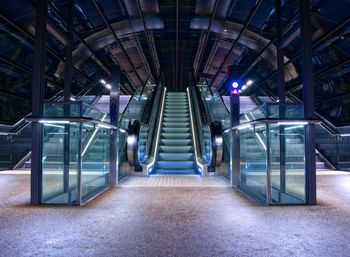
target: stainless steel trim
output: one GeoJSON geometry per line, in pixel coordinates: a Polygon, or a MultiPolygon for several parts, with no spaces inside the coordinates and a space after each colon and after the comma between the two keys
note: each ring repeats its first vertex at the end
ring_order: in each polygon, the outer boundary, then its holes
{"type": "Polygon", "coordinates": [[[270,155],[270,136],[269,125],[267,124],[265,125],[266,133],[266,172],[266,206],[268,206],[270,205],[271,187],[271,174],[270,155]]]}
{"type": "Polygon", "coordinates": [[[188,104],[189,106],[190,116],[192,135],[193,142],[195,153],[195,157],[197,166],[201,169],[201,175],[203,176],[207,175],[208,171],[208,165],[202,163],[198,155],[198,152],[196,140],[196,135],[193,113],[192,109],[192,105],[189,90],[188,86],[186,90],[187,92],[188,104]]]}
{"type": "Polygon", "coordinates": [[[133,134],[128,134],[127,139],[127,156],[128,162],[131,167],[135,166],[135,164],[137,156],[137,150],[138,146],[137,139],[137,135],[133,134]]]}
{"type": "Polygon", "coordinates": [[[81,205],[82,201],[82,124],[79,124],[79,134],[78,153],[78,171],[77,188],[77,205],[81,205]]]}
{"type": "Polygon", "coordinates": [[[214,144],[215,158],[215,164],[216,166],[220,166],[223,158],[223,139],[222,134],[218,135],[214,135],[214,141],[213,139],[214,144]]]}
{"type": "Polygon", "coordinates": [[[161,109],[160,114],[158,120],[158,125],[156,133],[156,142],[155,142],[153,151],[151,151],[151,153],[153,152],[153,156],[150,156],[149,160],[151,161],[147,164],[140,163],[142,168],[144,173],[145,173],[148,177],[150,168],[154,168],[153,167],[157,159],[159,143],[160,135],[163,119],[164,112],[164,108],[166,97],[167,88],[165,87],[164,86],[163,99],[162,97],[161,109]]]}

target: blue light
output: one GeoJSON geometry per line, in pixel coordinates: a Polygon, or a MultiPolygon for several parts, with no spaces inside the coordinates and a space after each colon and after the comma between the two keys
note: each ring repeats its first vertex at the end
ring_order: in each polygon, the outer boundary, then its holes
{"type": "Polygon", "coordinates": [[[233,82],[232,85],[232,87],[236,89],[236,88],[240,87],[239,86],[238,82],[233,82]]]}

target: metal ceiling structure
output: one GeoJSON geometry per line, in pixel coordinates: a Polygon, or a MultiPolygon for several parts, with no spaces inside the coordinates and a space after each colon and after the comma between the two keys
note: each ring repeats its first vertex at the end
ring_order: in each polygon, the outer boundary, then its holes
{"type": "MultiPolygon", "coordinates": [[[[275,0],[78,0],[74,0],[73,41],[67,41],[67,16],[68,0],[52,0],[49,5],[47,66],[46,75],[47,87],[44,97],[49,98],[63,87],[64,65],[64,44],[69,43],[73,48],[73,93],[95,84],[101,79],[108,80],[114,66],[119,65],[123,73],[122,90],[123,94],[130,94],[149,80],[156,81],[162,71],[165,75],[167,87],[171,91],[182,91],[186,88],[188,75],[193,72],[197,79],[204,77],[210,81],[212,90],[218,90],[223,94],[227,93],[226,70],[228,65],[235,65],[240,80],[244,83],[249,80],[255,82],[243,93],[249,95],[276,94],[277,64],[277,41],[275,0]]],[[[350,21],[349,13],[350,3],[345,0],[311,0],[313,44],[313,61],[315,76],[316,109],[334,121],[343,124],[350,122],[350,98],[349,75],[350,39],[349,35],[350,21]]],[[[18,105],[23,109],[30,109],[30,102],[33,62],[33,36],[35,32],[35,0],[14,0],[0,2],[0,28],[1,34],[0,45],[0,100],[2,106],[0,112],[1,120],[10,113],[9,121],[14,121],[26,112],[18,111],[18,105]]],[[[289,40],[281,43],[284,47],[284,55],[286,88],[299,97],[301,93],[300,32],[298,17],[298,0],[285,0],[281,2],[283,36],[289,40]]]]}

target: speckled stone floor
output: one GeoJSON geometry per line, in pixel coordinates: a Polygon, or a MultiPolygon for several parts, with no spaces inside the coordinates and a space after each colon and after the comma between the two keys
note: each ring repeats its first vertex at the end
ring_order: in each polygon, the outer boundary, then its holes
{"type": "Polygon", "coordinates": [[[84,207],[63,207],[29,206],[29,176],[24,173],[20,175],[0,172],[0,256],[119,256],[124,257],[155,256],[255,256],[310,256],[314,257],[335,256],[350,256],[350,173],[334,172],[323,172],[318,174],[318,206],[266,207],[258,206],[238,190],[225,186],[176,187],[144,186],[123,186],[112,189],[84,207]]]}

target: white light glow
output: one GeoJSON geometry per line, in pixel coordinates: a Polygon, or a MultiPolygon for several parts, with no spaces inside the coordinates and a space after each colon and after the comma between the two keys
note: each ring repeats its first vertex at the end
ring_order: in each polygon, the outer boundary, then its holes
{"type": "Polygon", "coordinates": [[[111,127],[107,125],[101,124],[97,124],[97,127],[110,129],[111,127]]]}
{"type": "Polygon", "coordinates": [[[246,124],[244,125],[240,125],[238,128],[238,130],[242,130],[247,128],[251,128],[252,126],[250,124],[246,124]]]}
{"type": "Polygon", "coordinates": [[[248,80],[246,83],[247,86],[251,86],[254,82],[253,80],[248,80]]]}
{"type": "MultiPolygon", "coordinates": [[[[85,148],[82,153],[82,156],[84,156],[87,150],[92,142],[92,141],[94,138],[99,129],[98,127],[94,132],[92,136],[90,138],[85,148]]],[[[104,114],[103,119],[102,117],[102,122],[104,121],[107,115],[108,114],[104,114]]]]}
{"type": "Polygon", "coordinates": [[[69,124],[69,121],[67,120],[40,120],[39,123],[41,123],[46,124],[44,123],[51,124],[69,124]]]}
{"type": "Polygon", "coordinates": [[[247,87],[248,86],[244,85],[242,86],[242,90],[245,90],[247,87]]]}
{"type": "Polygon", "coordinates": [[[303,128],[303,126],[301,125],[297,125],[299,126],[294,126],[285,128],[285,130],[290,130],[299,128],[303,128]]]}
{"type": "Polygon", "coordinates": [[[278,125],[306,125],[309,123],[302,121],[287,121],[283,122],[278,122],[278,125]]]}
{"type": "Polygon", "coordinates": [[[104,79],[100,79],[100,83],[104,84],[105,86],[107,84],[105,80],[104,79]]]}
{"type": "Polygon", "coordinates": [[[267,148],[264,142],[261,137],[258,133],[255,133],[262,146],[264,149],[265,150],[267,150],[267,148]]]}
{"type": "Polygon", "coordinates": [[[76,101],[77,100],[73,97],[70,97],[71,102],[72,101],[76,101]]]}
{"type": "Polygon", "coordinates": [[[44,126],[55,127],[60,128],[64,128],[64,126],[52,124],[46,124],[48,123],[44,124],[44,126]]]}
{"type": "Polygon", "coordinates": [[[109,90],[111,90],[112,86],[110,84],[106,84],[105,87],[109,90]]]}

